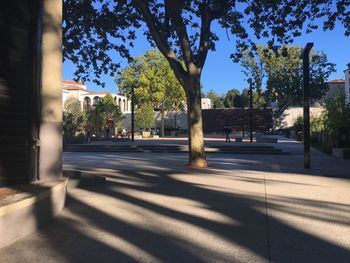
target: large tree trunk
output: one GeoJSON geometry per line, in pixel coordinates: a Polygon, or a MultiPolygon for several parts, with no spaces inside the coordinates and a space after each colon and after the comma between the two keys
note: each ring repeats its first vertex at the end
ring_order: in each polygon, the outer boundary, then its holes
{"type": "Polygon", "coordinates": [[[200,75],[196,75],[196,76],[188,78],[185,84],[186,86],[185,88],[187,92],[187,105],[188,109],[187,116],[188,126],[189,134],[188,132],[189,154],[189,161],[188,166],[196,168],[203,168],[207,167],[207,162],[205,157],[204,144],[203,130],[202,119],[201,100],[200,79],[200,75]]]}

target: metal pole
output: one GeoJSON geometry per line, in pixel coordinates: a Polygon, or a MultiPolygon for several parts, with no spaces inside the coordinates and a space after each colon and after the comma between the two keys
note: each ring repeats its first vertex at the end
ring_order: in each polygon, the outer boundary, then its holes
{"type": "Polygon", "coordinates": [[[249,83],[250,95],[250,141],[252,144],[253,140],[253,118],[252,114],[253,114],[252,110],[253,106],[253,93],[252,82],[250,79],[249,83]]]}
{"type": "Polygon", "coordinates": [[[135,107],[135,101],[134,86],[132,86],[131,97],[132,95],[131,100],[131,141],[134,142],[134,117],[135,111],[134,113],[135,107]]]}
{"type": "Polygon", "coordinates": [[[306,169],[310,169],[311,167],[310,144],[310,112],[309,107],[310,109],[309,98],[309,53],[313,46],[313,43],[307,43],[300,57],[301,58],[303,59],[303,117],[304,125],[303,129],[304,141],[304,168],[306,169]]]}

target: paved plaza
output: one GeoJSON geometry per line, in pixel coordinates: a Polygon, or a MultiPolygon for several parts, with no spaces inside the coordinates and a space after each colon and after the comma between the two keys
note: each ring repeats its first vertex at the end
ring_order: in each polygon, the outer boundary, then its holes
{"type": "MultiPolygon", "coordinates": [[[[64,152],[64,169],[79,169],[88,175],[98,175],[106,177],[106,185],[99,185],[82,188],[69,188],[66,207],[58,217],[36,232],[0,250],[0,262],[278,262],[350,262],[350,161],[337,159],[317,151],[312,150],[312,168],[309,172],[303,169],[302,144],[284,139],[274,146],[290,153],[286,155],[209,153],[207,157],[210,168],[201,170],[191,169],[185,166],[187,159],[187,153],[162,153],[96,152],[64,152]]],[[[184,144],[182,139],[161,142],[184,144]]],[[[215,139],[211,138],[208,143],[215,145],[215,139]]],[[[223,143],[218,139],[216,143],[223,143]]]]}

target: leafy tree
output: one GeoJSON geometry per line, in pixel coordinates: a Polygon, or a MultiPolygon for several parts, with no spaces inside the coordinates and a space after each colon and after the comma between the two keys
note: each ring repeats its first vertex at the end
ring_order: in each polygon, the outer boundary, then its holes
{"type": "Polygon", "coordinates": [[[63,114],[63,126],[64,134],[68,136],[74,136],[78,130],[82,128],[85,122],[85,117],[80,104],[79,100],[72,96],[71,96],[65,101],[64,105],[63,114]]]}
{"type": "MultiPolygon", "coordinates": [[[[266,93],[268,101],[276,101],[280,113],[289,106],[300,106],[302,102],[303,89],[302,88],[303,75],[302,62],[299,57],[302,51],[302,47],[294,46],[285,46],[274,53],[266,47],[260,50],[259,57],[264,65],[267,78],[266,85],[266,93]]],[[[327,92],[328,88],[327,80],[331,73],[335,71],[335,64],[328,62],[327,57],[324,53],[311,51],[310,58],[310,100],[314,102],[322,97],[327,92]]]]}
{"type": "Polygon", "coordinates": [[[101,131],[102,129],[106,124],[108,120],[109,119],[113,120],[114,125],[118,125],[122,120],[123,116],[119,108],[114,102],[113,96],[111,94],[107,94],[107,95],[103,97],[99,100],[95,106],[89,113],[89,120],[97,131],[101,131]]]}
{"type": "Polygon", "coordinates": [[[236,89],[232,89],[227,92],[225,97],[224,100],[224,104],[225,108],[232,107],[240,107],[241,105],[240,96],[240,92],[236,89]]]}
{"type": "Polygon", "coordinates": [[[135,124],[136,128],[150,128],[154,127],[155,123],[155,118],[153,106],[149,104],[145,104],[137,109],[137,111],[135,115],[135,124]]]}
{"type": "Polygon", "coordinates": [[[257,52],[258,56],[256,56],[252,55],[252,52],[248,49],[243,52],[243,55],[241,59],[241,64],[244,68],[243,73],[245,74],[247,82],[250,78],[252,84],[252,88],[255,90],[253,95],[255,104],[258,104],[255,106],[262,106],[265,104],[265,100],[263,97],[263,80],[265,76],[265,72],[264,65],[263,61],[260,58],[262,48],[261,46],[257,46],[257,52]]]}
{"type": "Polygon", "coordinates": [[[218,95],[215,91],[211,89],[206,95],[202,97],[206,97],[210,99],[212,104],[213,108],[224,108],[224,100],[223,96],[218,95]]]}
{"type": "Polygon", "coordinates": [[[269,44],[272,48],[275,44],[275,40],[280,43],[291,42],[294,37],[300,35],[304,25],[311,31],[315,28],[313,21],[320,17],[326,17],[324,24],[325,29],[333,29],[336,22],[342,23],[346,29],[346,34],[350,33],[348,8],[350,4],[348,0],[326,0],[312,1],[308,0],[288,1],[207,0],[203,1],[169,0],[121,0],[117,1],[109,0],[95,0],[87,1],[65,0],[64,11],[64,56],[77,64],[77,76],[86,80],[91,68],[97,78],[109,72],[113,75],[119,66],[111,59],[111,51],[116,52],[130,60],[129,47],[136,38],[136,29],[141,27],[150,42],[164,55],[186,93],[187,98],[189,137],[189,165],[195,167],[206,167],[207,163],[205,158],[201,109],[201,92],[200,83],[201,75],[209,50],[215,50],[215,42],[219,39],[211,28],[213,21],[217,20],[221,27],[228,30],[235,36],[237,51],[233,59],[239,59],[242,49],[250,45],[255,48],[244,25],[253,30],[255,37],[259,38],[273,36],[269,44]]]}
{"type": "MultiPolygon", "coordinates": [[[[317,133],[323,131],[325,126],[324,117],[322,116],[319,117],[315,116],[310,116],[310,129],[311,133],[317,133]]],[[[298,116],[295,122],[294,121],[293,129],[297,132],[295,133],[303,132],[304,122],[303,116],[298,116]]]]}
{"type": "Polygon", "coordinates": [[[339,128],[344,127],[349,127],[350,129],[350,104],[347,104],[345,100],[345,93],[343,92],[339,92],[341,93],[338,93],[332,98],[327,101],[325,107],[325,116],[324,114],[325,122],[325,126],[327,131],[336,139],[338,139],[338,134],[339,128]]]}
{"type": "Polygon", "coordinates": [[[117,80],[120,91],[126,94],[130,94],[133,86],[137,105],[141,106],[150,104],[155,108],[161,109],[162,124],[161,131],[161,136],[164,136],[164,115],[166,111],[175,110],[184,110],[186,98],[184,90],[178,81],[164,56],[156,50],[146,51],[146,54],[138,58],[134,59],[130,66],[123,71],[119,76],[117,80]]]}

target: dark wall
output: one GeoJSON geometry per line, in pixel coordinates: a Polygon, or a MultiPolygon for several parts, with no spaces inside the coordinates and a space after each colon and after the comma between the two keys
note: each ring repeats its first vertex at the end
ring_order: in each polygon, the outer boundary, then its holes
{"type": "MultiPolygon", "coordinates": [[[[225,123],[229,123],[235,131],[249,130],[250,116],[250,109],[207,109],[202,111],[203,117],[203,128],[205,133],[218,132],[223,132],[223,128],[225,123]]],[[[273,127],[272,113],[272,109],[268,108],[264,109],[257,108],[252,110],[253,120],[253,131],[257,131],[262,132],[267,131],[273,127]]]]}
{"type": "Polygon", "coordinates": [[[36,0],[6,0],[1,2],[0,13],[0,124],[0,186],[26,182],[33,179],[32,167],[32,138],[34,91],[35,87],[36,51],[36,34],[37,34],[35,18],[36,14],[36,0]]]}

